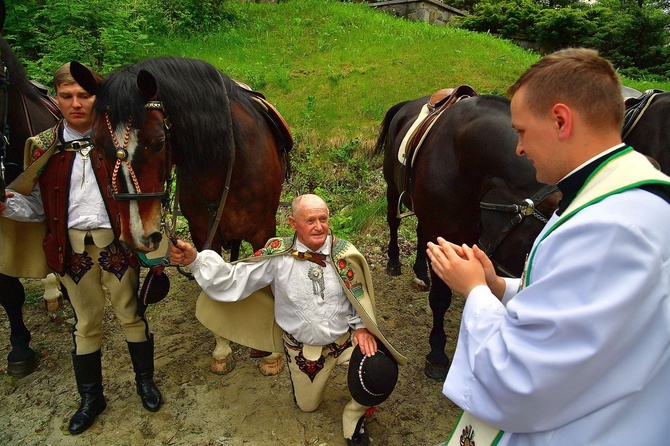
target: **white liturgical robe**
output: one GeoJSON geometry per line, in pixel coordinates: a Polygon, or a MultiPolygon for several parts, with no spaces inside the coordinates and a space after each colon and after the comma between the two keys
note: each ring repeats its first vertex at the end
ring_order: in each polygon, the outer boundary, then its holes
{"type": "Polygon", "coordinates": [[[466,411],[506,432],[498,445],[570,445],[667,445],[670,441],[670,262],[670,205],[658,196],[640,189],[631,189],[585,207],[555,228],[558,217],[555,213],[537,240],[526,287],[519,291],[520,280],[508,279],[502,303],[484,285],[471,290],[465,304],[456,352],[443,388],[444,394],[466,411]]]}

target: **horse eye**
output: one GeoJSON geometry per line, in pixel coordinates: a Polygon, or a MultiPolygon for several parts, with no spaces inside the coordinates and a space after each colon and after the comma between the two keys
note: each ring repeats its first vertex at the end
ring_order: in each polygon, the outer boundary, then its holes
{"type": "Polygon", "coordinates": [[[165,139],[160,139],[152,144],[149,148],[154,152],[160,152],[165,146],[165,139]]]}

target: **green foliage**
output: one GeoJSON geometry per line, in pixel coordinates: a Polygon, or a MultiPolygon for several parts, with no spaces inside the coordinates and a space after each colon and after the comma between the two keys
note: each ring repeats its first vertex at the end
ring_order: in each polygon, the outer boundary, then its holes
{"type": "Polygon", "coordinates": [[[568,2],[562,7],[555,2],[542,2],[531,0],[485,0],[475,6],[473,14],[459,21],[462,27],[474,31],[495,33],[510,39],[523,39],[534,41],[542,52],[548,53],[562,48],[580,46],[596,48],[626,75],[641,77],[667,78],[670,66],[670,16],[661,9],[652,5],[640,7],[636,1],[605,0],[593,5],[577,2],[568,2]]]}
{"type": "Polygon", "coordinates": [[[183,34],[200,33],[212,30],[233,19],[233,15],[225,10],[223,0],[117,0],[113,2],[106,0],[14,0],[7,4],[7,17],[5,37],[24,64],[33,78],[47,85],[51,82],[53,72],[66,61],[77,60],[104,74],[117,66],[137,61],[150,56],[153,48],[150,37],[175,33],[183,34]]]}

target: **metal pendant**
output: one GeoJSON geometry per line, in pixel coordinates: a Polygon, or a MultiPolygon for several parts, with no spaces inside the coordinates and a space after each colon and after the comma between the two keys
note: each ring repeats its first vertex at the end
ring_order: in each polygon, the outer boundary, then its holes
{"type": "Polygon", "coordinates": [[[309,268],[308,275],[309,279],[312,281],[314,294],[318,295],[320,294],[321,298],[325,300],[324,293],[325,285],[324,274],[323,269],[316,265],[314,265],[309,268]]]}

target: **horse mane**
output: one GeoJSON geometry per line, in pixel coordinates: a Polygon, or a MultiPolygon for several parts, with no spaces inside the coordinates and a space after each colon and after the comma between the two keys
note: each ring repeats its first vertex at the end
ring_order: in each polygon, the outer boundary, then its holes
{"type": "Polygon", "coordinates": [[[248,104],[248,100],[230,78],[208,63],[199,60],[173,57],[159,57],[118,68],[108,75],[96,95],[96,113],[108,113],[113,126],[132,120],[134,126],[141,126],[145,112],[144,107],[145,101],[137,92],[136,82],[137,74],[143,69],[151,73],[155,78],[158,86],[158,100],[162,101],[166,115],[171,121],[170,139],[175,163],[184,173],[208,170],[230,158],[232,148],[228,146],[230,131],[227,124],[231,121],[230,106],[231,102],[244,102],[248,104]]]}
{"type": "Polygon", "coordinates": [[[34,101],[40,101],[35,87],[30,82],[23,65],[4,38],[0,35],[0,53],[2,57],[2,60],[7,68],[8,76],[10,84],[10,88],[14,88],[20,91],[28,98],[34,101]]]}

